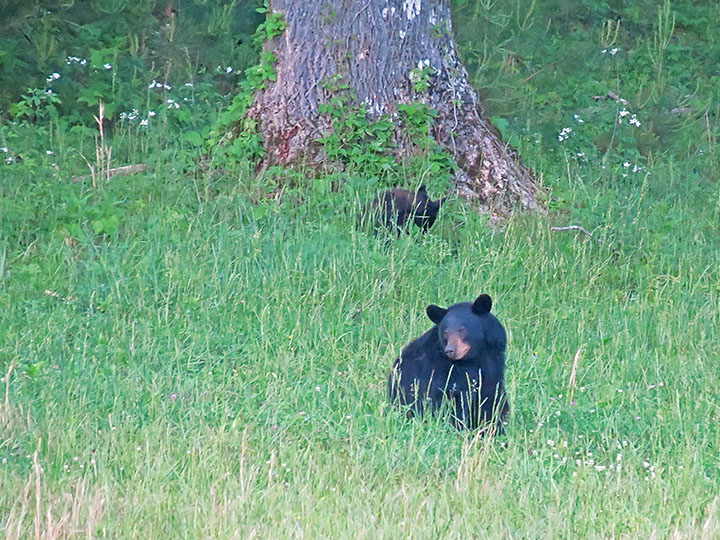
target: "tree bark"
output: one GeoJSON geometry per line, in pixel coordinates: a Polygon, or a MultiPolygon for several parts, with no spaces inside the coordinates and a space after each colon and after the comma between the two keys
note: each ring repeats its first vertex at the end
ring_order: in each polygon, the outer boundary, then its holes
{"type": "MultiPolygon", "coordinates": [[[[503,212],[518,207],[529,209],[536,208],[536,181],[532,172],[522,164],[515,150],[509,147],[484,116],[476,93],[469,84],[467,72],[459,60],[452,32],[448,0],[270,0],[271,10],[283,13],[288,28],[264,45],[277,57],[276,71],[277,79],[257,94],[247,114],[257,121],[264,141],[264,165],[320,164],[324,157],[317,139],[330,129],[329,120],[318,113],[318,107],[332,96],[323,83],[339,74],[372,120],[387,115],[396,118],[398,104],[421,102],[438,111],[431,133],[439,143],[452,154],[458,166],[452,180],[460,195],[477,201],[490,210],[503,212]],[[429,75],[427,88],[416,91],[410,73],[424,68],[429,75]]],[[[403,141],[398,140],[397,157],[411,151],[403,141]]]]}

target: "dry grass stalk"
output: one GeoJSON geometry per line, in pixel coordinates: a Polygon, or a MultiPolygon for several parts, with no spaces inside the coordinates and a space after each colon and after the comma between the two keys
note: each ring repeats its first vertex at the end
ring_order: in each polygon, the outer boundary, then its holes
{"type": "Polygon", "coordinates": [[[98,125],[99,133],[99,141],[97,135],[95,138],[95,147],[96,153],[95,164],[92,164],[83,154],[79,154],[88,166],[92,180],[93,187],[97,188],[98,182],[98,178],[108,181],[112,175],[111,172],[111,162],[112,148],[108,146],[105,141],[104,130],[104,105],[101,100],[99,104],[99,111],[98,115],[92,115],[98,125]]]}

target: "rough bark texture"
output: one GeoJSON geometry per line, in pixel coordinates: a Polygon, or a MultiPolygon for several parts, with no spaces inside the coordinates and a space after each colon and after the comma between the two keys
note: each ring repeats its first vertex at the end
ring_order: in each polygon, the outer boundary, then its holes
{"type": "MultiPolygon", "coordinates": [[[[460,195],[483,202],[486,207],[503,211],[512,207],[535,208],[535,177],[520,161],[515,151],[503,142],[499,134],[484,117],[477,95],[469,83],[467,72],[459,60],[452,33],[448,0],[270,0],[271,10],[282,12],[288,25],[286,30],[265,45],[276,55],[277,80],[258,94],[248,114],[260,122],[264,143],[266,164],[320,163],[323,159],[322,150],[315,141],[329,126],[326,119],[318,113],[318,106],[331,96],[322,83],[334,75],[340,74],[372,118],[395,114],[397,104],[421,101],[439,111],[433,133],[438,142],[451,152],[460,168],[453,179],[460,195]],[[410,76],[411,70],[425,67],[431,68],[430,87],[422,92],[415,92],[410,76]]],[[[403,142],[398,140],[398,155],[403,153],[403,142]]]]}

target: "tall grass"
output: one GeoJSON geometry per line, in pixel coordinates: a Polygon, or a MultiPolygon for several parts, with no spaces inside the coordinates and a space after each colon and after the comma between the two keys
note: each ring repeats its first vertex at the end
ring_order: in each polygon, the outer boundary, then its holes
{"type": "MultiPolygon", "coordinates": [[[[207,189],[167,173],[116,179],[99,188],[71,186],[37,219],[32,240],[17,233],[18,222],[5,222],[4,237],[24,240],[22,249],[6,243],[0,299],[0,355],[5,395],[0,411],[0,522],[7,538],[129,537],[306,538],[718,538],[717,494],[720,490],[717,389],[720,346],[720,294],[717,185],[698,178],[683,182],[671,168],[637,179],[620,193],[608,189],[587,170],[570,168],[556,181],[565,192],[567,213],[517,218],[495,229],[459,201],[448,204],[432,232],[389,239],[364,235],[354,228],[361,202],[343,194],[252,204],[246,177],[207,189]],[[481,291],[493,295],[496,314],[510,332],[507,381],[513,411],[505,437],[481,439],[434,421],[409,421],[387,403],[385,382],[392,361],[405,343],[429,327],[423,307],[472,299],[481,291]],[[85,221],[73,243],[64,240],[69,202],[85,195],[90,209],[112,199],[123,221],[114,233],[97,235],[85,221]],[[594,234],[551,231],[551,226],[580,222],[594,234]]],[[[55,181],[18,175],[3,179],[4,191],[21,204],[55,181]]]]}

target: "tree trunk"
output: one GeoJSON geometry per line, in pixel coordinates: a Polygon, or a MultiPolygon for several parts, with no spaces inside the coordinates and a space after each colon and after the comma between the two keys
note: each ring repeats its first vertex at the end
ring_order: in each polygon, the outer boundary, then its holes
{"type": "MultiPolygon", "coordinates": [[[[459,168],[452,179],[459,194],[478,201],[490,210],[504,212],[514,207],[535,208],[536,183],[533,173],[521,163],[515,151],[506,144],[484,116],[476,93],[469,84],[467,72],[459,60],[452,32],[448,0],[270,0],[271,10],[282,13],[288,25],[282,34],[269,41],[264,47],[275,54],[277,79],[257,94],[248,114],[259,123],[264,143],[264,165],[319,164],[324,158],[318,138],[330,128],[327,118],[318,113],[318,107],[332,96],[323,83],[339,74],[372,120],[387,115],[395,119],[398,104],[421,102],[437,111],[431,135],[452,154],[459,168]],[[422,89],[413,83],[412,74],[424,69],[427,83],[422,89]]],[[[408,146],[398,139],[397,154],[402,157],[408,146]]]]}

